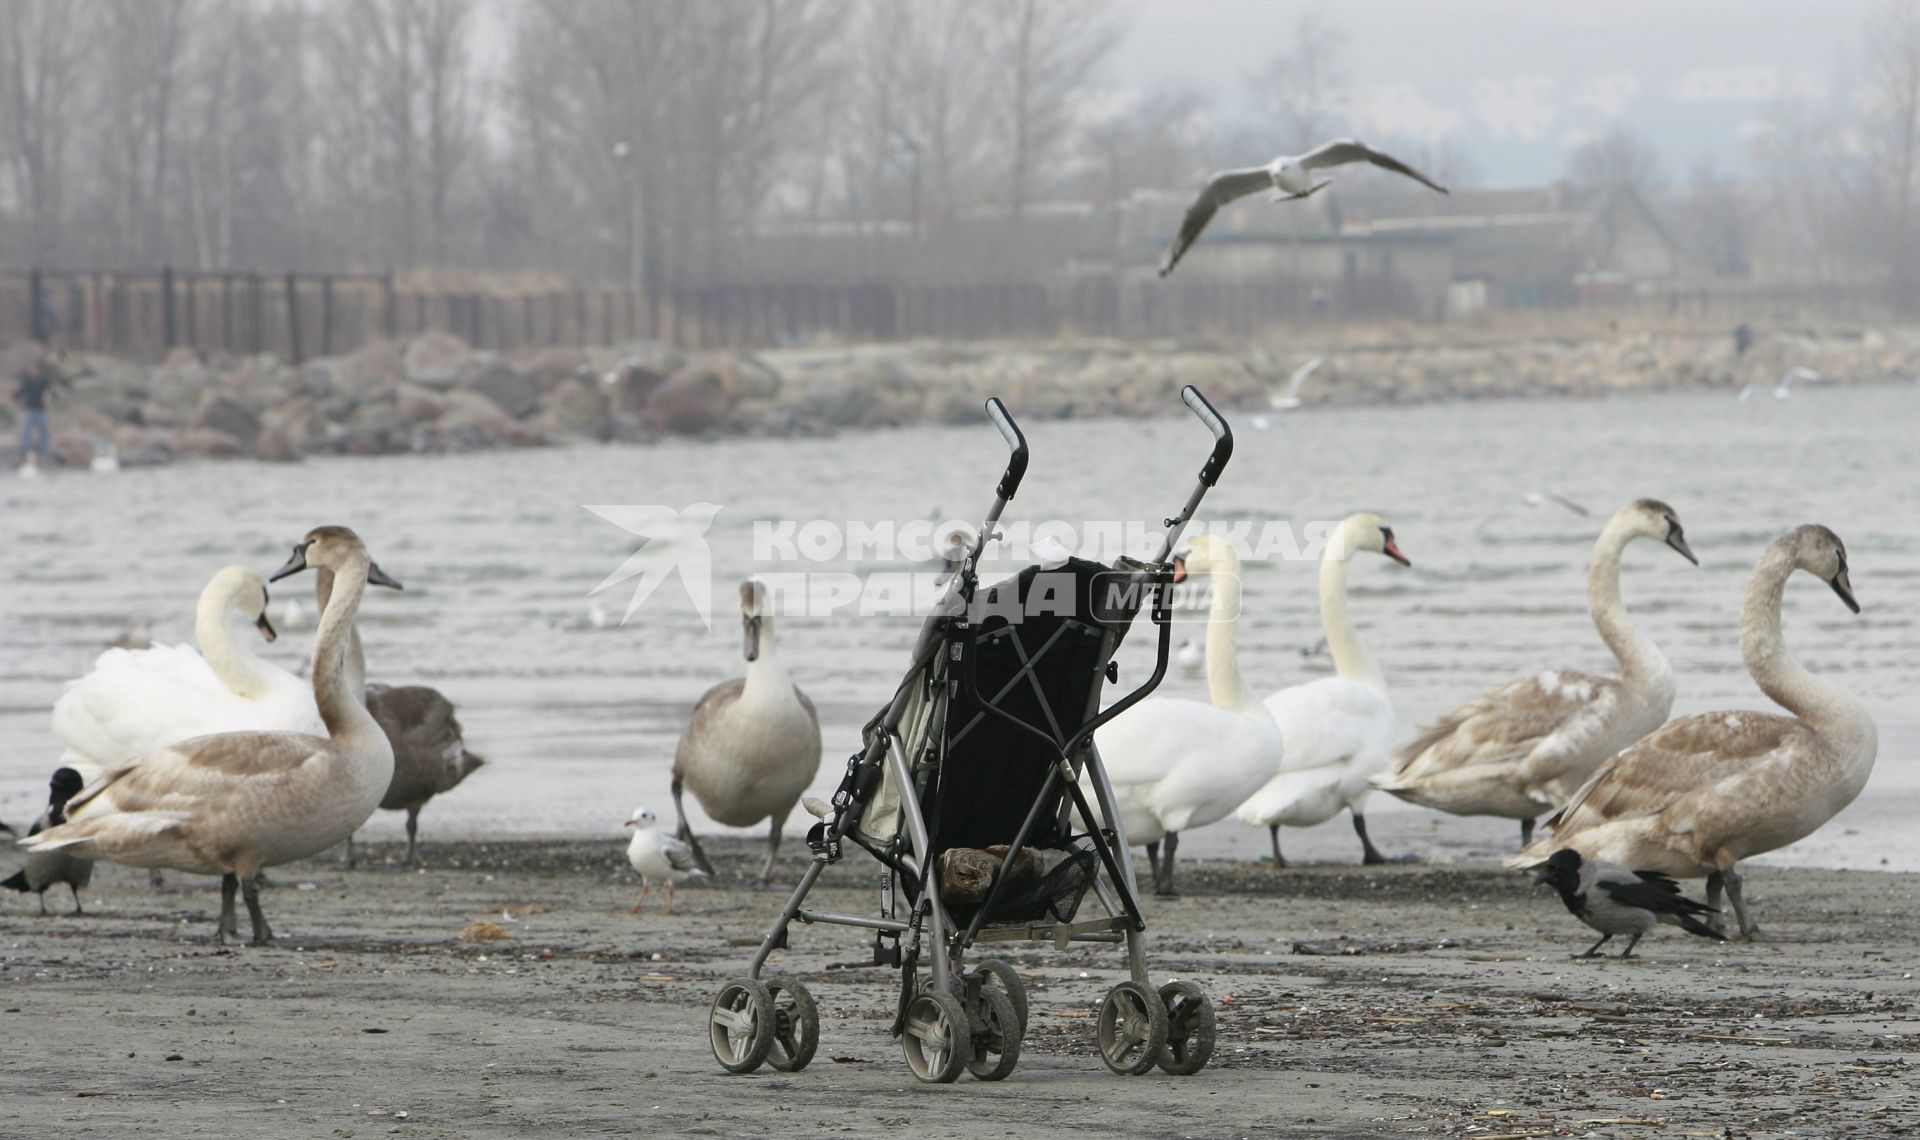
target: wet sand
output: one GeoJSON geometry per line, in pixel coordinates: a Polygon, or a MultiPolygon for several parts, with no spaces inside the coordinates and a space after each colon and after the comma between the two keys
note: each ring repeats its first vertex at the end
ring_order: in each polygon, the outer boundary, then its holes
{"type": "MultiPolygon", "coordinates": [[[[210,943],[218,892],[212,880],[174,876],[180,890],[150,891],[143,872],[102,865],[75,918],[60,887],[42,919],[29,895],[0,897],[0,999],[9,1045],[0,1080],[7,1134],[365,1136],[687,1135],[1166,1136],[1881,1136],[1918,1130],[1920,874],[1762,867],[1749,872],[1747,893],[1766,940],[1723,947],[1665,929],[1643,941],[1637,959],[1571,960],[1592,939],[1544,888],[1488,865],[1317,866],[1285,871],[1248,863],[1184,863],[1182,898],[1148,903],[1154,980],[1196,979],[1218,1002],[1221,1034],[1213,1065],[1196,1077],[1117,1078],[1102,1066],[1093,1042],[1092,1008],[1123,971],[1115,949],[1017,945],[1007,956],[1028,979],[1033,1009],[1018,1071],[1001,1084],[918,1085],[887,1032],[896,974],[869,966],[857,931],[799,927],[773,969],[804,979],[822,1008],[822,1044],[807,1071],[727,1077],[709,1055],[705,1009],[718,983],[741,972],[782,896],[742,885],[758,845],[727,840],[712,846],[727,886],[680,891],[675,914],[629,915],[638,885],[614,840],[431,841],[420,870],[393,865],[398,846],[368,843],[354,873],[324,859],[277,869],[264,903],[280,945],[223,950],[210,943]],[[499,924],[505,939],[461,941],[476,920],[499,924]]],[[[814,898],[840,910],[870,907],[873,863],[850,855],[814,898]]],[[[805,849],[792,842],[781,873],[797,877],[805,849]]]]}

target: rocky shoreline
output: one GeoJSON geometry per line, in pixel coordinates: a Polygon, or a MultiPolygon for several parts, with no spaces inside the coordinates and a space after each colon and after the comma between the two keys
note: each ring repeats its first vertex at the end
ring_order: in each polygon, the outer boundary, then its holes
{"type": "MultiPolygon", "coordinates": [[[[449,334],[431,333],[402,342],[380,341],[348,354],[290,365],[270,355],[201,357],[178,349],[156,365],[78,353],[61,358],[71,385],[53,401],[54,451],[62,466],[85,466],[108,454],[129,467],[192,458],[300,459],[304,455],[418,453],[535,446],[573,440],[644,442],[667,436],[783,436],[974,419],[984,398],[998,394],[1028,419],[1163,415],[1183,384],[1197,383],[1223,408],[1266,409],[1283,393],[1294,370],[1324,349],[1310,345],[1082,340],[1036,343],[918,342],[689,354],[655,342],[592,348],[552,347],[506,354],[474,349],[449,334]]],[[[1324,350],[1328,358],[1299,392],[1304,404],[1373,404],[1502,397],[1599,396],[1615,392],[1771,385],[1793,366],[1812,369],[1834,383],[1875,383],[1920,375],[1920,328],[1841,333],[1766,332],[1742,355],[1726,333],[1639,333],[1577,339],[1533,337],[1489,343],[1377,343],[1324,350]]],[[[0,425],[11,429],[16,412],[5,405],[0,425]]]]}

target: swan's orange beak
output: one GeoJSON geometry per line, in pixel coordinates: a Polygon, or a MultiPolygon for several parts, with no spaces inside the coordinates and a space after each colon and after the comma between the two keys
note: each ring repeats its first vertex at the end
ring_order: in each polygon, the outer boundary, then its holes
{"type": "Polygon", "coordinates": [[[1401,552],[1391,531],[1387,529],[1384,533],[1383,553],[1392,560],[1410,568],[1412,562],[1401,552]]]}
{"type": "Polygon", "coordinates": [[[277,640],[277,634],[268,617],[267,613],[263,610],[256,619],[255,625],[267,642],[271,643],[277,640]]]}
{"type": "Polygon", "coordinates": [[[1187,576],[1186,564],[1183,556],[1176,556],[1172,562],[1172,569],[1171,583],[1176,584],[1183,582],[1187,576]]]}

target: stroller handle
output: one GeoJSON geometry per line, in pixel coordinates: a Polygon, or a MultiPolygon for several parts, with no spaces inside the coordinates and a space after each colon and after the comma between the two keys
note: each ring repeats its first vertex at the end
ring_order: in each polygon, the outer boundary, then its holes
{"type": "Polygon", "coordinates": [[[998,498],[1009,502],[1015,495],[1028,466],[1029,450],[1023,434],[999,397],[990,397],[984,405],[989,417],[1005,439],[1011,450],[1009,461],[996,492],[998,498]]]}
{"type": "Polygon", "coordinates": [[[1181,399],[1209,429],[1215,438],[1215,445],[1198,478],[1207,486],[1213,487],[1230,458],[1233,450],[1233,438],[1230,426],[1194,385],[1187,385],[1182,389],[1181,399]]]}

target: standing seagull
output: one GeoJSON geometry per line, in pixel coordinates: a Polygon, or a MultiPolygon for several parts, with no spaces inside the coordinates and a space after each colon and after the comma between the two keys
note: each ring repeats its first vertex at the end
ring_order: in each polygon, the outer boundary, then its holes
{"type": "Polygon", "coordinates": [[[624,826],[636,828],[627,850],[629,862],[642,877],[642,893],[630,913],[640,915],[652,883],[658,879],[666,884],[668,901],[665,914],[672,915],[674,887],[677,879],[705,875],[695,864],[692,850],[678,839],[660,833],[654,813],[645,807],[635,809],[624,826]]]}
{"type": "Polygon", "coordinates": [[[1663,872],[1647,870],[1631,871],[1612,863],[1583,858],[1576,850],[1562,849],[1550,857],[1535,877],[1535,883],[1554,886],[1569,912],[1603,936],[1579,958],[1593,957],[1616,934],[1630,935],[1630,941],[1619,957],[1630,957],[1640,938],[1659,924],[1678,925],[1689,933],[1723,942],[1726,936],[1693,916],[1718,913],[1712,908],[1683,896],[1677,883],[1663,872]]]}
{"type": "MultiPolygon", "coordinates": [[[[46,914],[44,894],[49,887],[65,882],[73,893],[75,915],[83,913],[78,892],[90,882],[94,861],[56,850],[31,853],[23,870],[0,883],[0,887],[13,889],[22,893],[34,892],[39,895],[41,913],[46,914]]],[[[83,780],[75,769],[61,766],[51,776],[49,805],[28,831],[28,836],[34,836],[46,829],[65,823],[65,804],[83,788],[83,780]]],[[[11,829],[0,826],[12,834],[11,829]]]]}
{"type": "Polygon", "coordinates": [[[1314,181],[1311,171],[1363,161],[1411,178],[1445,195],[1448,191],[1413,168],[1356,140],[1339,138],[1299,156],[1279,156],[1265,166],[1225,171],[1214,174],[1185,214],[1179,234],[1168,249],[1159,272],[1162,277],[1168,275],[1222,205],[1271,188],[1274,201],[1304,199],[1330,184],[1330,180],[1314,181]]]}

